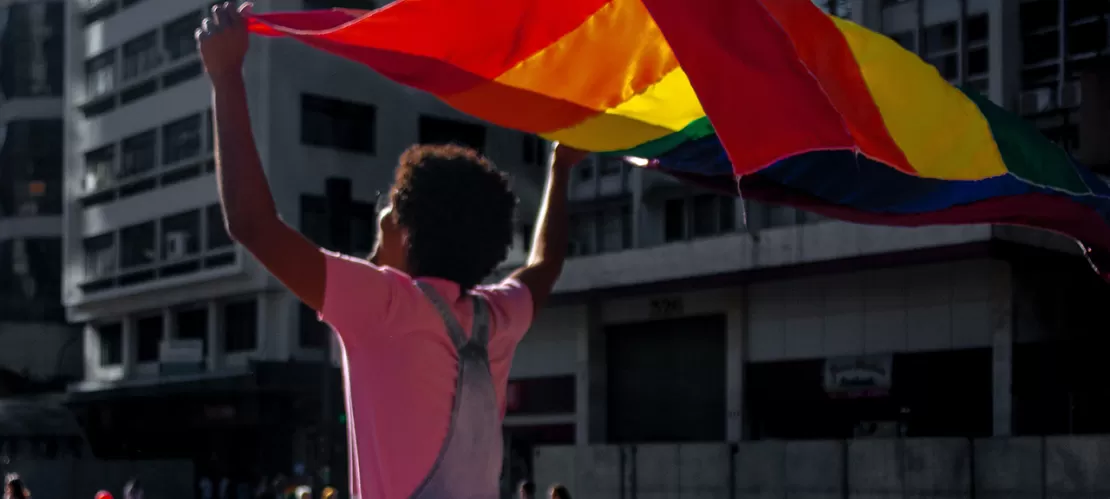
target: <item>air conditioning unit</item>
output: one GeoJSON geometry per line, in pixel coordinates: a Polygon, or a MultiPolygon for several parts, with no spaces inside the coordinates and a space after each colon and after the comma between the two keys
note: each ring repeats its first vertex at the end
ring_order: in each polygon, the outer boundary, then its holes
{"type": "Polygon", "coordinates": [[[1053,96],[1053,89],[1049,88],[1041,88],[1032,91],[1028,91],[1021,94],[1019,105],[1019,110],[1022,115],[1035,114],[1044,112],[1055,108],[1055,104],[1053,96]]]}
{"type": "Polygon", "coordinates": [[[1070,81],[1065,84],[1062,89],[1060,99],[1060,106],[1063,108],[1072,108],[1079,107],[1082,101],[1082,87],[1080,81],[1070,81]]]}
{"type": "Polygon", "coordinates": [[[166,257],[168,261],[172,261],[181,259],[185,257],[187,253],[187,242],[190,236],[186,231],[169,231],[165,237],[166,257]]]}

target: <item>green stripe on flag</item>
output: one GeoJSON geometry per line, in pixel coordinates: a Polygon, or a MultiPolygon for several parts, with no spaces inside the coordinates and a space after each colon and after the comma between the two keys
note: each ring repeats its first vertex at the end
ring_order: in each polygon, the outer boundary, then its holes
{"type": "Polygon", "coordinates": [[[975,103],[987,121],[1004,163],[1011,174],[1027,182],[1044,187],[1075,193],[1089,193],[1090,189],[1077,172],[1069,155],[1046,137],[1031,123],[1001,108],[973,89],[961,88],[965,95],[975,103]]]}

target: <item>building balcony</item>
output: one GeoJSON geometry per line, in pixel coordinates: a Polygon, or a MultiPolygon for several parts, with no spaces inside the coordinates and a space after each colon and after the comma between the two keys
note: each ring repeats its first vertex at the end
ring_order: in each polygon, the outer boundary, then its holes
{"type": "Polygon", "coordinates": [[[752,233],[736,233],[569,259],[556,286],[556,294],[569,295],[590,291],[609,290],[656,283],[672,282],[752,271],[788,267],[935,248],[951,247],[1000,240],[1072,253],[1075,245],[1058,236],[1029,229],[981,225],[904,228],[859,225],[830,220],[813,223],[771,228],[752,233]]]}

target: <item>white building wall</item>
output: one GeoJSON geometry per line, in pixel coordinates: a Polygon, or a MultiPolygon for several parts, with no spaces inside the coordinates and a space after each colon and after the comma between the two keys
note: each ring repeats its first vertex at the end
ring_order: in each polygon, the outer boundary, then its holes
{"type": "Polygon", "coordinates": [[[1008,281],[994,278],[1008,275],[1009,267],[1005,262],[984,260],[891,269],[755,284],[750,287],[750,323],[748,359],[753,362],[974,348],[991,346],[991,322],[999,311],[1008,309],[1013,296],[1008,281]]]}

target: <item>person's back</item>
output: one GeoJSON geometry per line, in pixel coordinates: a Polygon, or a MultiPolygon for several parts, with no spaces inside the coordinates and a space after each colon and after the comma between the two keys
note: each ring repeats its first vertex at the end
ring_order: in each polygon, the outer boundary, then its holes
{"type": "Polygon", "coordinates": [[[567,247],[566,193],[569,167],[585,156],[579,151],[562,150],[552,166],[529,263],[498,285],[479,286],[506,256],[513,239],[516,201],[505,176],[475,150],[454,146],[414,146],[402,155],[388,205],[379,215],[378,239],[370,262],[321,250],[279,220],[253,141],[240,65],[248,43],[243,19],[224,5],[198,31],[202,58],[213,82],[217,133],[217,176],[229,233],[338,333],[343,350],[348,415],[352,497],[397,498],[497,498],[502,449],[501,428],[508,374],[514,350],[529,326],[535,311],[545,302],[560,272],[567,247]]]}

